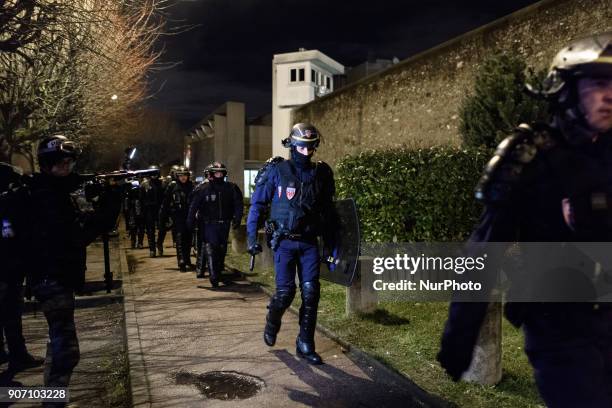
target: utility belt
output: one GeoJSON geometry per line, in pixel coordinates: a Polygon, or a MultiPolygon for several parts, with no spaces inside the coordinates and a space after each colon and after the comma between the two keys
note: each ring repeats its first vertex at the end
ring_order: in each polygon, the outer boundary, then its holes
{"type": "Polygon", "coordinates": [[[226,219],[222,220],[208,220],[204,219],[203,222],[205,224],[230,224],[232,220],[231,219],[227,220],[226,219]]]}
{"type": "Polygon", "coordinates": [[[285,239],[296,241],[312,242],[316,242],[317,235],[313,233],[294,233],[282,228],[279,228],[274,221],[269,220],[265,222],[264,231],[266,235],[266,239],[268,247],[275,251],[279,246],[281,241],[285,239]]]}

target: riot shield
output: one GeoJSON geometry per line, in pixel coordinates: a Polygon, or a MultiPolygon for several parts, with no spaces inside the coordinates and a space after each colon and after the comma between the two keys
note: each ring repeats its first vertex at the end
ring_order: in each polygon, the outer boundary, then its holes
{"type": "Polygon", "coordinates": [[[360,251],[360,235],[359,224],[356,205],[354,199],[351,198],[342,200],[335,201],[334,204],[338,227],[335,233],[335,256],[331,260],[335,266],[332,272],[329,261],[324,259],[324,266],[322,266],[320,277],[325,280],[345,286],[350,287],[357,272],[357,268],[360,251]]]}

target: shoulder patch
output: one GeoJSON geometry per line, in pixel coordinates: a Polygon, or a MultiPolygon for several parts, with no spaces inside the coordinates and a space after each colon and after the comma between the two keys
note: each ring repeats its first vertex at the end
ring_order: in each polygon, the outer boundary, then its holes
{"type": "Polygon", "coordinates": [[[277,165],[285,160],[284,158],[279,156],[275,156],[267,160],[263,167],[259,170],[255,178],[254,182],[256,186],[264,184],[267,180],[271,170],[277,166],[277,165]]]}

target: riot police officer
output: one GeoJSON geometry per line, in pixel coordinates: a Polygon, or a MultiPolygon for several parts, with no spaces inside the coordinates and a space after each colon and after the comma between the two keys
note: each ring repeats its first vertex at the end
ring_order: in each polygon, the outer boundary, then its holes
{"type": "MultiPolygon", "coordinates": [[[[153,176],[144,180],[140,187],[140,200],[142,204],[144,215],[145,226],[150,253],[150,257],[156,257],[156,227],[159,218],[158,216],[163,197],[162,183],[158,176],[153,176]]],[[[149,169],[159,170],[159,167],[155,165],[150,165],[149,169]]]]}
{"type": "Polygon", "coordinates": [[[143,248],[143,243],[145,230],[144,226],[145,222],[144,216],[145,217],[141,194],[140,191],[140,185],[138,180],[133,180],[126,190],[126,198],[124,202],[127,207],[127,218],[126,220],[128,227],[132,250],[136,248],[141,249],[143,248]]]}
{"type": "Polygon", "coordinates": [[[8,191],[9,187],[13,190],[22,185],[22,176],[20,170],[6,163],[0,162],[0,195],[0,219],[2,230],[0,237],[0,259],[2,259],[2,266],[0,270],[0,363],[9,362],[9,372],[13,373],[25,368],[42,364],[43,360],[35,358],[28,353],[22,331],[23,294],[24,269],[26,265],[24,261],[26,255],[23,251],[27,244],[27,240],[25,236],[25,223],[27,215],[22,211],[24,204],[21,200],[20,194],[16,191],[8,191]],[[4,348],[4,336],[6,336],[8,351],[7,355],[4,348]]]}
{"type": "Polygon", "coordinates": [[[190,171],[184,166],[180,166],[175,172],[176,181],[170,183],[167,190],[162,206],[161,213],[165,214],[163,218],[170,216],[173,224],[173,232],[175,236],[178,267],[181,272],[186,272],[188,268],[192,268],[191,259],[191,235],[190,231],[187,227],[187,218],[193,185],[190,179],[190,171]]]}
{"type": "MultiPolygon", "coordinates": [[[[207,263],[205,260],[205,255],[203,246],[204,227],[204,223],[201,217],[197,217],[197,223],[190,225],[195,236],[196,260],[196,277],[202,280],[205,276],[205,272],[207,268],[207,263]]],[[[198,196],[200,192],[209,182],[209,170],[212,164],[208,164],[203,173],[203,181],[194,188],[193,195],[194,198],[198,196]]],[[[191,219],[191,215],[189,215],[187,219],[191,219]]]]}
{"type": "MultiPolygon", "coordinates": [[[[196,216],[202,228],[202,243],[203,247],[200,252],[206,256],[212,286],[217,287],[224,266],[224,262],[227,251],[227,245],[230,227],[237,229],[240,225],[243,213],[243,199],[242,192],[236,184],[225,181],[227,174],[227,169],[225,165],[219,162],[215,162],[207,166],[208,183],[204,183],[194,196],[189,210],[188,225],[191,230],[196,222],[196,216]]],[[[201,268],[197,276],[202,277],[201,268]]]]}
{"type": "MultiPolygon", "coordinates": [[[[592,198],[603,194],[609,197],[612,190],[612,31],[575,41],[558,53],[538,93],[550,100],[553,119],[551,124],[521,125],[515,134],[503,142],[506,148],[497,150],[477,188],[477,197],[487,206],[480,222],[470,238],[469,246],[485,242],[539,241],[544,242],[609,241],[612,236],[612,225],[608,222],[611,209],[592,198]]],[[[541,396],[549,407],[612,407],[612,308],[610,303],[506,303],[505,316],[517,327],[522,326],[525,336],[525,351],[529,358],[541,396]]],[[[452,303],[442,340],[442,346],[437,360],[456,381],[468,368],[487,306],[481,303],[452,303]]]]}
{"type": "Polygon", "coordinates": [[[79,360],[79,346],[74,322],[75,292],[83,286],[86,266],[86,247],[100,234],[113,228],[120,209],[120,193],[109,187],[102,189],[97,200],[97,210],[84,214],[79,212],[72,194],[81,185],[81,178],[72,171],[80,151],[75,144],[62,135],[55,135],[44,139],[38,145],[38,156],[41,172],[34,174],[28,182],[30,191],[29,222],[31,229],[29,236],[30,248],[29,257],[32,291],[40,303],[49,327],[49,338],[44,379],[44,385],[52,387],[67,387],[73,370],[79,360]]]}
{"type": "MultiPolygon", "coordinates": [[[[158,222],[159,228],[157,243],[157,253],[159,256],[163,256],[163,246],[165,238],[167,232],[171,227],[171,220],[168,216],[168,214],[162,211],[162,207],[160,204],[160,209],[158,217],[159,218],[158,222]]],[[[175,173],[179,167],[178,165],[172,165],[169,173],[162,181],[162,204],[165,197],[167,197],[169,193],[169,189],[173,186],[176,179],[175,173]]],[[[173,242],[175,241],[174,230],[172,230],[172,236],[173,242]]]]}
{"type": "Polygon", "coordinates": [[[283,145],[290,149],[291,158],[287,160],[271,159],[258,175],[247,222],[248,250],[252,255],[261,252],[261,246],[257,241],[258,218],[271,203],[271,211],[268,225],[273,232],[270,238],[270,245],[274,252],[276,290],[269,303],[264,332],[264,340],[267,345],[273,346],[281,326],[281,318],[295,296],[295,273],[299,277],[302,302],[299,315],[300,330],[296,340],[296,354],[311,364],[321,364],[322,360],[315,350],[314,338],[320,292],[319,276],[320,258],[317,242],[320,235],[327,235],[325,229],[331,225],[330,212],[332,208],[335,185],[331,168],[323,162],[313,162],[312,157],[320,142],[319,131],[311,124],[299,123],[294,125],[288,138],[283,141],[283,145]]]}

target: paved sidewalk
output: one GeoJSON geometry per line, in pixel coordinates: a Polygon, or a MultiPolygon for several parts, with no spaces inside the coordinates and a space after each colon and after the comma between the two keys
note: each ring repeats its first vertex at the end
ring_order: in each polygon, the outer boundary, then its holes
{"type": "Polygon", "coordinates": [[[130,374],[134,406],[173,407],[288,407],[305,406],[328,407],[402,407],[421,406],[410,393],[410,384],[378,367],[352,361],[341,349],[338,344],[316,333],[317,349],[327,364],[312,367],[295,357],[295,338],[298,328],[297,316],[289,312],[285,314],[277,345],[270,349],[261,339],[268,297],[247,281],[238,278],[233,284],[213,290],[207,280],[197,280],[193,272],[179,273],[173,249],[167,249],[163,258],[148,259],[148,251],[127,249],[131,273],[124,275],[124,286],[130,374]],[[265,387],[256,395],[248,399],[227,401],[205,398],[194,385],[177,385],[176,373],[200,374],[216,371],[235,371],[257,377],[265,382],[265,387]]]}

